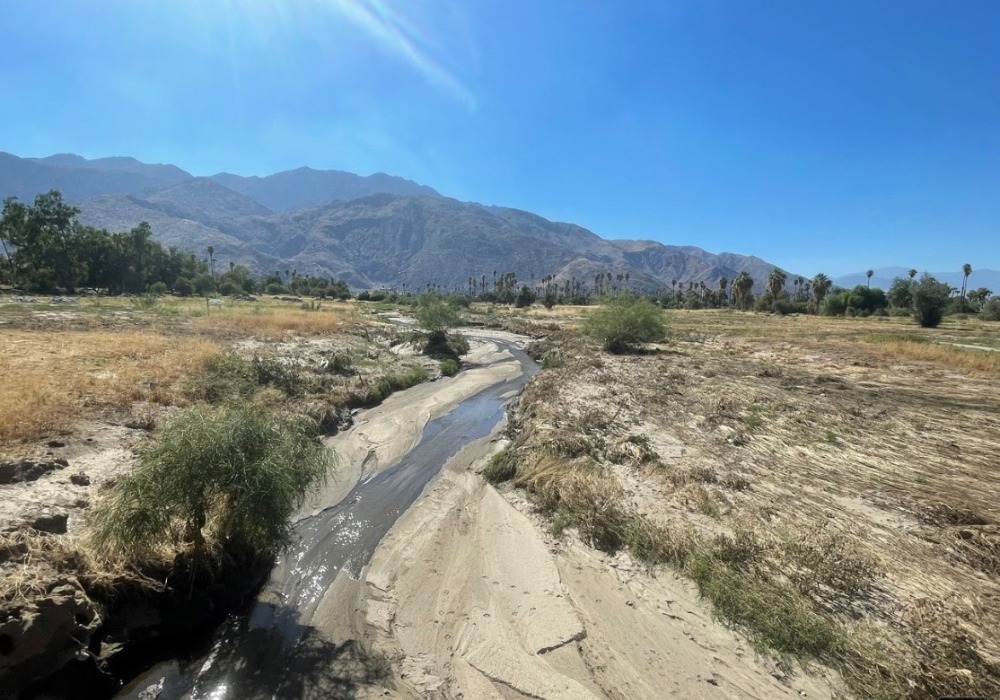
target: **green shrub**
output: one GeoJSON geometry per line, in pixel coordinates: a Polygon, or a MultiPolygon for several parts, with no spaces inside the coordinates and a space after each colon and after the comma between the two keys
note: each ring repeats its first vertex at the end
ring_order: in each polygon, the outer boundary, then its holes
{"type": "Polygon", "coordinates": [[[334,352],[330,356],[324,366],[324,371],[343,376],[349,376],[354,374],[353,361],[350,355],[346,353],[334,352]]]}
{"type": "Polygon", "coordinates": [[[594,311],[588,314],[584,322],[584,330],[592,337],[601,342],[604,348],[611,352],[618,353],[634,351],[642,344],[662,340],[667,334],[660,309],[647,300],[625,296],[611,301],[594,311]]]}
{"type": "Polygon", "coordinates": [[[184,277],[178,277],[175,281],[173,287],[173,291],[180,296],[191,296],[194,290],[193,282],[189,279],[184,277]]]}
{"type": "Polygon", "coordinates": [[[1000,321],[1000,298],[994,298],[986,302],[980,314],[980,318],[987,321],[1000,321]]]}
{"type": "Polygon", "coordinates": [[[428,380],[428,372],[422,366],[413,366],[405,372],[385,375],[370,385],[360,394],[354,394],[348,402],[352,406],[372,407],[379,404],[395,392],[406,389],[428,380]]]}
{"type": "Polygon", "coordinates": [[[160,300],[156,293],[148,292],[147,293],[134,297],[130,300],[132,306],[138,309],[145,310],[150,310],[155,308],[160,300]]]}
{"type": "Polygon", "coordinates": [[[488,482],[495,484],[505,482],[514,478],[517,473],[516,461],[512,453],[508,448],[493,455],[486,467],[480,472],[488,482]]]}
{"type": "Polygon", "coordinates": [[[442,375],[450,377],[455,376],[459,370],[459,365],[456,360],[449,358],[440,362],[440,370],[442,375]]]}
{"type": "Polygon", "coordinates": [[[148,286],[147,292],[151,294],[158,295],[162,295],[167,293],[168,289],[167,285],[162,282],[156,282],[148,286]]]}
{"type": "Polygon", "coordinates": [[[918,282],[912,286],[912,317],[923,327],[935,327],[939,325],[949,304],[951,290],[947,284],[939,282],[929,274],[925,273],[918,282]]]}
{"type": "Polygon", "coordinates": [[[188,382],[187,393],[193,398],[210,403],[220,403],[236,399],[248,399],[262,388],[271,386],[290,396],[299,396],[304,392],[305,382],[295,369],[271,358],[254,357],[248,360],[232,353],[220,353],[206,358],[201,368],[188,382]]]}
{"type": "Polygon", "coordinates": [[[186,410],[170,422],[142,455],[134,472],[123,478],[94,511],[91,536],[98,553],[132,562],[144,562],[161,546],[180,549],[193,544],[196,555],[205,552],[207,544],[215,543],[230,551],[261,556],[271,555],[286,542],[291,528],[289,520],[310,489],[325,478],[333,462],[330,453],[314,438],[315,426],[301,420],[281,417],[256,406],[228,406],[220,408],[199,407],[186,410]]]}
{"type": "Polygon", "coordinates": [[[443,333],[455,326],[459,325],[460,319],[455,307],[441,301],[438,297],[431,295],[426,295],[421,298],[420,305],[415,313],[416,319],[421,327],[432,333],[438,332],[443,333]]]}

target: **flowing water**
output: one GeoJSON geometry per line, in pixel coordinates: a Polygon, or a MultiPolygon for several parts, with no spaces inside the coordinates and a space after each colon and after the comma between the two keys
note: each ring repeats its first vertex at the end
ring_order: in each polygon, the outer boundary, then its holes
{"type": "MultiPolygon", "coordinates": [[[[453,410],[428,422],[416,447],[391,467],[364,479],[339,503],[295,524],[294,545],[278,563],[266,587],[268,595],[245,614],[231,617],[221,628],[207,657],[195,660],[169,660],[148,672],[115,697],[124,698],[154,697],[163,700],[184,697],[209,700],[259,698],[336,697],[346,695],[357,675],[359,650],[351,639],[338,643],[322,642],[308,622],[325,592],[342,573],[358,581],[381,540],[400,516],[410,507],[449,458],[471,442],[490,434],[504,417],[505,404],[537,369],[527,354],[507,343],[497,342],[521,364],[522,372],[516,379],[502,381],[461,402],[453,410]],[[343,664],[343,678],[338,678],[338,664],[343,664]],[[154,684],[158,696],[146,690],[154,684]]],[[[366,672],[377,676],[378,669],[370,665],[366,672]]]]}

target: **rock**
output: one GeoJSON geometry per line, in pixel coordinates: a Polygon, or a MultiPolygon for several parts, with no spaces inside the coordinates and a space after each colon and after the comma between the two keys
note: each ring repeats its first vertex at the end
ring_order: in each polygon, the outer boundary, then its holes
{"type": "Polygon", "coordinates": [[[81,472],[70,476],[70,482],[75,485],[80,486],[89,486],[91,482],[90,478],[85,474],[81,472]]]}
{"type": "Polygon", "coordinates": [[[62,579],[51,582],[43,596],[23,605],[7,607],[0,616],[0,668],[4,692],[16,697],[19,689],[33,680],[53,673],[85,649],[91,635],[101,623],[95,606],[75,581],[62,579]]]}
{"type": "Polygon", "coordinates": [[[0,463],[0,484],[10,484],[35,481],[48,472],[68,466],[68,461],[60,458],[51,460],[38,462],[26,459],[15,462],[6,462],[0,463]]]}
{"type": "Polygon", "coordinates": [[[46,443],[48,447],[53,448],[58,448],[65,447],[65,442],[58,440],[51,440],[46,443]]]}
{"type": "Polygon", "coordinates": [[[41,532],[46,532],[52,534],[65,534],[67,530],[68,515],[65,513],[57,513],[53,514],[44,514],[36,517],[28,523],[32,528],[41,532]]]}

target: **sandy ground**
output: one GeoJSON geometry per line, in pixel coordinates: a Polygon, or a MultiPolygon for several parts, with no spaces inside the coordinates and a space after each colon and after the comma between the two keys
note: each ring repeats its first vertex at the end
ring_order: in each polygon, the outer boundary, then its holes
{"type": "Polygon", "coordinates": [[[508,500],[475,473],[496,447],[486,438],[473,444],[449,462],[441,476],[399,521],[376,552],[360,592],[353,590],[374,649],[392,659],[402,689],[424,697],[508,698],[739,698],[832,697],[830,685],[821,675],[789,678],[771,663],[757,658],[744,640],[714,621],[692,585],[668,573],[654,578],[624,557],[611,558],[573,541],[555,541],[516,493],[508,500]]]}
{"type": "MultiPolygon", "coordinates": [[[[831,686],[821,674],[788,677],[771,662],[757,658],[744,640],[715,621],[691,584],[668,573],[653,577],[624,556],[611,558],[572,540],[556,540],[517,492],[500,493],[477,474],[499,443],[500,425],[491,436],[470,443],[455,457],[382,541],[361,582],[342,574],[325,593],[308,622],[330,641],[359,638],[372,656],[389,660],[393,688],[365,686],[362,696],[477,698],[742,698],[831,697],[831,686]]],[[[401,393],[363,415],[352,430],[329,441],[341,457],[341,477],[304,511],[308,514],[337,501],[357,480],[394,462],[414,445],[427,421],[484,387],[518,373],[517,363],[504,361],[401,393]]],[[[468,362],[483,365],[504,359],[484,334],[475,342],[468,362]]]]}

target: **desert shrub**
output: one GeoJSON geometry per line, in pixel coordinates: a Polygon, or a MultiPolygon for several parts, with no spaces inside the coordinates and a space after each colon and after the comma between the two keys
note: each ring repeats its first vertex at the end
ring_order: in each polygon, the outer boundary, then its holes
{"type": "Polygon", "coordinates": [[[150,310],[155,308],[159,302],[159,298],[155,293],[147,292],[148,293],[133,297],[130,301],[132,306],[141,310],[150,310]]]}
{"type": "Polygon", "coordinates": [[[455,376],[459,370],[459,366],[457,361],[451,358],[443,360],[440,364],[440,370],[442,375],[450,377],[455,376]]]}
{"type": "Polygon", "coordinates": [[[359,292],[356,298],[359,301],[370,301],[371,297],[370,292],[366,290],[362,290],[364,291],[359,292]]]}
{"type": "Polygon", "coordinates": [[[947,284],[939,282],[926,272],[917,283],[912,286],[912,317],[923,327],[935,327],[939,325],[950,300],[950,288],[947,284]]]}
{"type": "Polygon", "coordinates": [[[980,318],[987,321],[1000,321],[1000,298],[994,298],[986,302],[980,314],[980,318]]]}
{"type": "Polygon", "coordinates": [[[813,611],[808,601],[793,588],[780,582],[745,574],[710,554],[702,554],[693,558],[687,569],[703,596],[711,600],[717,613],[726,620],[743,626],[757,645],[785,655],[829,658],[835,655],[843,641],[834,625],[813,611]]]}
{"type": "Polygon", "coordinates": [[[536,298],[535,294],[527,285],[523,285],[520,290],[515,300],[515,306],[518,308],[525,308],[531,306],[534,302],[536,298]]]}
{"type": "Polygon", "coordinates": [[[190,279],[183,277],[178,277],[173,284],[173,290],[177,295],[184,296],[192,296],[194,289],[194,285],[190,279]]]}
{"type": "Polygon", "coordinates": [[[389,397],[392,393],[412,387],[427,380],[429,374],[422,366],[413,366],[405,372],[385,375],[366,387],[362,393],[353,395],[349,401],[349,405],[368,407],[377,405],[389,397]]]}
{"type": "Polygon", "coordinates": [[[662,319],[662,312],[653,304],[646,300],[626,296],[610,301],[598,309],[588,314],[584,322],[584,330],[592,337],[601,342],[604,348],[610,352],[619,353],[634,351],[642,344],[662,340],[666,335],[666,327],[662,319]]]}
{"type": "Polygon", "coordinates": [[[552,349],[544,354],[541,359],[541,365],[543,369],[552,369],[564,366],[566,359],[564,354],[559,349],[552,349]]]}
{"type": "Polygon", "coordinates": [[[349,354],[342,352],[333,352],[323,366],[324,371],[342,376],[349,376],[354,374],[353,361],[349,354]]]}
{"type": "Polygon", "coordinates": [[[493,455],[486,467],[480,472],[487,481],[494,484],[505,482],[514,478],[517,474],[517,466],[513,454],[508,448],[493,455]]]}
{"type": "Polygon", "coordinates": [[[253,357],[251,361],[231,353],[220,353],[206,358],[200,370],[191,377],[186,388],[187,394],[193,398],[211,403],[220,403],[234,399],[244,399],[252,397],[260,388],[273,387],[292,397],[303,394],[305,382],[295,369],[271,358],[253,357]]]}
{"type": "Polygon", "coordinates": [[[421,298],[419,306],[415,313],[416,319],[420,326],[432,333],[437,332],[445,332],[449,329],[459,324],[460,320],[455,308],[434,295],[427,295],[421,298]]]}
{"type": "Polygon", "coordinates": [[[243,289],[232,281],[228,280],[224,280],[219,285],[218,290],[221,295],[226,296],[230,296],[242,293],[243,289]]]}
{"type": "Polygon", "coordinates": [[[270,295],[279,295],[284,294],[288,291],[286,289],[283,285],[273,282],[266,285],[265,292],[270,295]]]}
{"type": "Polygon", "coordinates": [[[91,537],[95,549],[106,556],[139,563],[149,558],[160,547],[180,549],[192,544],[198,554],[211,542],[233,551],[265,556],[272,554],[287,540],[290,529],[289,519],[311,487],[324,479],[333,462],[330,454],[314,437],[315,427],[306,421],[282,417],[256,406],[227,406],[219,408],[199,407],[186,410],[169,423],[141,457],[135,471],[120,480],[112,492],[94,510],[91,537]]]}

